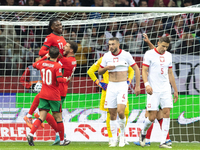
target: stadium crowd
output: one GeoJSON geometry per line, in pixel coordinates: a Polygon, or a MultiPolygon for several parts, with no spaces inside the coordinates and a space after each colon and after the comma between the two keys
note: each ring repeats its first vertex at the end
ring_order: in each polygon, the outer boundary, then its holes
{"type": "MultiPolygon", "coordinates": [[[[179,54],[200,55],[200,14],[189,13],[180,15],[161,17],[163,18],[150,18],[131,21],[112,22],[108,23],[80,25],[63,25],[63,36],[67,42],[67,40],[72,40],[78,43],[78,50],[76,54],[77,68],[75,72],[75,76],[86,76],[88,68],[97,60],[96,51],[108,51],[108,39],[112,37],[118,37],[121,43],[120,48],[128,51],[132,54],[144,54],[148,49],[148,45],[144,42],[142,34],[146,33],[153,44],[157,45],[159,37],[165,36],[169,36],[171,41],[169,51],[174,54],[179,54]]],[[[33,63],[36,57],[38,57],[38,53],[47,34],[47,27],[44,26],[0,25],[0,75],[21,75],[27,67],[33,63]]],[[[16,0],[7,0],[5,1],[1,0],[0,5],[15,6],[15,5],[30,6],[67,6],[65,7],[74,6],[84,6],[99,7],[103,6],[108,7],[175,7],[180,1],[176,0],[172,1],[168,0],[92,0],[16,0]]],[[[97,13],[66,13],[65,15],[61,14],[42,13],[38,14],[30,13],[0,13],[0,19],[4,21],[10,21],[10,17],[15,21],[43,21],[47,18],[50,19],[54,17],[60,18],[61,21],[73,19],[75,20],[79,19],[84,20],[90,19],[111,18],[116,15],[121,16],[119,15],[127,16],[131,14],[97,13]]],[[[181,0],[181,8],[182,7],[186,7],[200,3],[199,0],[181,0]]]]}

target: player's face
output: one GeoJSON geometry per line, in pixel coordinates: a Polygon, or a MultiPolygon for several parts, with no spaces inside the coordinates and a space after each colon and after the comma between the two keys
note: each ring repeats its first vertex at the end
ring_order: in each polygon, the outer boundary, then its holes
{"type": "Polygon", "coordinates": [[[109,46],[109,51],[110,51],[114,54],[118,51],[119,47],[119,42],[118,42],[115,40],[110,40],[108,44],[109,46]]]}
{"type": "Polygon", "coordinates": [[[168,49],[169,45],[169,43],[163,42],[159,43],[161,42],[158,42],[158,48],[157,49],[160,54],[164,54],[167,49],[168,49]]]}
{"type": "Polygon", "coordinates": [[[68,43],[64,46],[64,50],[63,54],[64,56],[68,55],[69,51],[70,53],[71,48],[69,47],[72,46],[68,43]]]}
{"type": "Polygon", "coordinates": [[[52,29],[55,33],[60,34],[62,34],[62,24],[58,19],[56,22],[55,20],[53,24],[52,25],[52,29]]]}

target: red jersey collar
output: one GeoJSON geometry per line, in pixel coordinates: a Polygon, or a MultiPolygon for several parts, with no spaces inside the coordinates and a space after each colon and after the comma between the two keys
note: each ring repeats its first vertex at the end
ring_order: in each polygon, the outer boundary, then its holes
{"type": "Polygon", "coordinates": [[[161,54],[158,52],[156,48],[154,48],[155,52],[159,54],[160,55],[162,55],[166,53],[161,54]]]}
{"type": "Polygon", "coordinates": [[[119,53],[115,55],[111,52],[112,55],[115,56],[119,56],[117,55],[121,54],[122,50],[120,49],[119,53]]]}

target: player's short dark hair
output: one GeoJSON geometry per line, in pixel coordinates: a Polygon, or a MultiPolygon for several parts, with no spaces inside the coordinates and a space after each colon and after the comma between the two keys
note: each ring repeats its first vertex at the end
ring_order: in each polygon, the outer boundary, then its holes
{"type": "Polygon", "coordinates": [[[49,21],[48,32],[49,34],[53,32],[53,30],[51,28],[52,24],[56,21],[61,21],[57,18],[54,18],[49,21]]]}
{"type": "Polygon", "coordinates": [[[110,41],[114,41],[114,40],[118,42],[119,44],[119,39],[117,37],[113,37],[108,40],[110,41]]]}
{"type": "Polygon", "coordinates": [[[160,38],[159,41],[160,43],[165,42],[166,43],[170,43],[170,41],[169,37],[165,36],[164,36],[160,38]]]}
{"type": "Polygon", "coordinates": [[[78,48],[78,46],[76,42],[72,41],[68,41],[66,42],[70,44],[70,48],[73,49],[74,54],[77,52],[78,48]]]}
{"type": "Polygon", "coordinates": [[[49,54],[51,58],[57,58],[59,54],[59,49],[57,47],[53,46],[51,46],[49,50],[49,54]]]}
{"type": "Polygon", "coordinates": [[[147,0],[140,0],[138,4],[139,8],[142,4],[142,2],[146,2],[148,4],[147,0]]]}

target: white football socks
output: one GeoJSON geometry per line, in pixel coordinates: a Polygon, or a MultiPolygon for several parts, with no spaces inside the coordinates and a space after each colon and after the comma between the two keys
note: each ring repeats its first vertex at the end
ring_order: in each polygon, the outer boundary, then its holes
{"type": "Polygon", "coordinates": [[[120,136],[124,136],[125,129],[126,117],[124,119],[120,119],[119,117],[119,125],[120,129],[121,133],[120,131],[120,136]]]}
{"type": "Polygon", "coordinates": [[[117,141],[117,120],[110,120],[110,125],[112,136],[112,140],[117,141]]]}
{"type": "Polygon", "coordinates": [[[162,126],[162,130],[160,131],[162,131],[161,138],[161,143],[159,144],[161,144],[165,143],[167,135],[169,131],[170,123],[170,118],[163,118],[162,126]]]}
{"type": "Polygon", "coordinates": [[[146,135],[147,131],[151,125],[153,123],[149,120],[148,116],[146,119],[145,117],[144,126],[144,127],[141,132],[142,132],[142,135],[146,135]]]}

